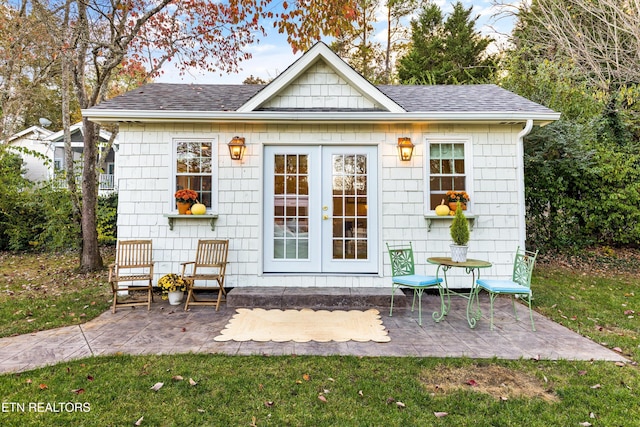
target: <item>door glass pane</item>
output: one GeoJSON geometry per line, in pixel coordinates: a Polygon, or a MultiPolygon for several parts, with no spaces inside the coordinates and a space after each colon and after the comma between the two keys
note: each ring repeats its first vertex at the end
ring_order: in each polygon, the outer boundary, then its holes
{"type": "Polygon", "coordinates": [[[274,170],[274,218],[274,259],[308,259],[309,198],[308,183],[307,155],[288,154],[284,155],[275,155],[274,170]]]}
{"type": "Polygon", "coordinates": [[[332,244],[332,259],[337,260],[364,260],[368,259],[367,249],[368,245],[367,238],[368,233],[367,226],[368,204],[367,179],[367,155],[340,154],[332,156],[332,176],[333,212],[332,223],[333,227],[332,244]]]}

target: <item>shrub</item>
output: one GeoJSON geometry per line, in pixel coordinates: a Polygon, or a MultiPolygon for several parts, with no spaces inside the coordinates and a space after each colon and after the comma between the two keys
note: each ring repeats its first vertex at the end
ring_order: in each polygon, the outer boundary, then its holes
{"type": "Polygon", "coordinates": [[[100,244],[115,244],[117,237],[117,211],[118,197],[117,193],[112,193],[107,196],[102,196],[98,198],[97,215],[97,224],[98,240],[100,244]]]}

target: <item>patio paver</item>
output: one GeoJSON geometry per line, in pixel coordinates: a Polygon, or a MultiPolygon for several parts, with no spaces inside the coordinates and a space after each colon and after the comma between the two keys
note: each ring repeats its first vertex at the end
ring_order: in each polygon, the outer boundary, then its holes
{"type": "Polygon", "coordinates": [[[172,306],[163,301],[153,303],[151,311],[141,308],[121,308],[114,314],[108,311],[86,324],[0,339],[0,373],[19,372],[78,358],[118,353],[131,354],[215,353],[233,355],[263,354],[268,355],[342,355],[375,356],[454,357],[517,359],[545,359],[629,361],[622,355],[577,334],[562,326],[534,312],[537,332],[531,331],[527,307],[518,305],[520,321],[515,320],[509,300],[500,298],[496,301],[494,332],[489,329],[487,296],[481,296],[482,317],[475,329],[469,329],[465,315],[465,301],[460,298],[453,298],[450,314],[441,322],[436,324],[429,315],[439,303],[435,295],[424,295],[423,300],[423,326],[417,324],[417,312],[413,313],[408,308],[394,307],[394,317],[388,317],[388,307],[378,307],[382,319],[391,339],[389,343],[359,342],[329,343],[217,342],[213,340],[225,326],[236,310],[223,304],[217,312],[211,307],[193,307],[186,313],[181,306],[172,306]]]}

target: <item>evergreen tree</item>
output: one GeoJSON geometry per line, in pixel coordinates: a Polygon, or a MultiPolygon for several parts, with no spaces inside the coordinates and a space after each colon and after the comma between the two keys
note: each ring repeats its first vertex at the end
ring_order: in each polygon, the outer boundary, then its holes
{"type": "Polygon", "coordinates": [[[492,80],[496,67],[495,56],[487,54],[486,50],[492,40],[483,36],[474,29],[478,17],[471,18],[472,7],[465,9],[461,3],[457,1],[452,12],[445,21],[441,9],[435,4],[426,4],[417,19],[412,21],[412,43],[408,54],[400,59],[398,69],[399,81],[404,84],[459,84],[488,82],[492,80]]]}

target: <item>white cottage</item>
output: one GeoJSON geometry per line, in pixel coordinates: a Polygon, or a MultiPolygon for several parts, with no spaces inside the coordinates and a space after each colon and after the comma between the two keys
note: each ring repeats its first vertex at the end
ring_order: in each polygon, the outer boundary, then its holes
{"type": "MultiPolygon", "coordinates": [[[[119,194],[118,239],[153,239],[156,276],[179,271],[179,263],[193,259],[197,240],[219,238],[231,240],[226,287],[257,286],[390,287],[390,265],[384,243],[413,242],[418,272],[434,274],[435,266],[426,265],[427,257],[449,255],[451,217],[436,217],[434,210],[449,189],[466,190],[472,197],[466,212],[472,223],[469,257],[489,260],[495,265],[482,274],[493,276],[510,276],[514,249],[525,242],[523,163],[523,138],[534,125],[544,125],[559,118],[558,113],[493,85],[463,86],[373,86],[323,44],[317,44],[268,85],[215,85],[149,84],[82,112],[94,122],[119,122],[120,149],[117,170],[119,194]],[[187,187],[196,190],[208,209],[205,216],[177,215],[174,191],[187,187]],[[415,147],[409,160],[399,158],[398,144],[407,137],[415,147]],[[245,148],[241,159],[231,159],[229,144],[245,148]]],[[[458,287],[468,287],[470,283],[459,281],[458,287]]]]}

